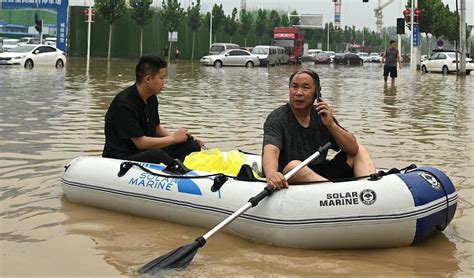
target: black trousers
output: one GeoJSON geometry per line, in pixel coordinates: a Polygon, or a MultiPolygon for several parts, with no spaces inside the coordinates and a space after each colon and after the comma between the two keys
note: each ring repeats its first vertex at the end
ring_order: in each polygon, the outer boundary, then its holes
{"type": "Polygon", "coordinates": [[[136,161],[152,163],[156,164],[163,163],[167,165],[174,159],[179,159],[182,163],[186,156],[191,153],[196,151],[200,151],[201,148],[198,142],[194,140],[188,140],[188,141],[178,144],[170,146],[163,148],[156,148],[150,149],[131,155],[126,156],[121,159],[136,161]]]}

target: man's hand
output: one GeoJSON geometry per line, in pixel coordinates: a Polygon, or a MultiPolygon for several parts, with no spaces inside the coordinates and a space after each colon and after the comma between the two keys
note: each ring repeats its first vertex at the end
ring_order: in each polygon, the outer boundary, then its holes
{"type": "Polygon", "coordinates": [[[273,172],[266,176],[266,178],[267,184],[273,186],[274,189],[278,190],[284,188],[288,188],[288,183],[285,178],[283,174],[279,172],[273,172]]]}
{"type": "Polygon", "coordinates": [[[318,101],[316,109],[321,118],[321,120],[324,125],[328,127],[332,126],[334,123],[333,114],[331,109],[325,101],[321,98],[319,98],[319,103],[318,101]]]}
{"type": "Polygon", "coordinates": [[[188,129],[181,128],[174,132],[172,136],[173,136],[173,141],[175,144],[182,143],[188,140],[190,136],[190,135],[187,130],[188,129]]]}

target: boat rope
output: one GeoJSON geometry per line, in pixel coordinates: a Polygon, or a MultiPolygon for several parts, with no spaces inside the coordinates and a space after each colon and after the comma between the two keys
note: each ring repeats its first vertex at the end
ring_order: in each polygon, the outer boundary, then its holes
{"type": "Polygon", "coordinates": [[[428,171],[421,169],[423,171],[429,174],[434,178],[436,179],[436,180],[440,185],[443,191],[445,197],[446,203],[445,216],[445,223],[443,228],[441,225],[437,225],[436,228],[441,231],[444,231],[449,223],[449,201],[448,194],[445,188],[443,183],[441,182],[437,176],[428,171]]]}
{"type": "MultiPolygon", "coordinates": [[[[257,179],[254,177],[250,166],[244,164],[240,170],[237,176],[232,176],[221,173],[216,173],[212,174],[202,175],[187,176],[180,174],[164,174],[152,171],[139,163],[130,161],[126,161],[121,163],[119,172],[117,173],[118,177],[121,177],[125,175],[131,167],[135,166],[148,173],[157,176],[166,178],[189,179],[194,179],[213,178],[214,182],[210,190],[213,192],[219,191],[222,186],[229,178],[232,179],[246,181],[259,182],[266,183],[266,181],[257,179]]],[[[167,171],[171,172],[168,167],[162,171],[167,171]]]]}
{"type": "MultiPolygon", "coordinates": [[[[399,169],[395,168],[389,169],[391,170],[385,171],[381,170],[375,173],[373,173],[369,175],[354,177],[344,178],[331,180],[329,181],[335,183],[340,182],[344,182],[357,180],[362,179],[367,179],[371,181],[375,181],[380,179],[384,176],[386,176],[392,174],[401,173],[405,173],[417,168],[418,167],[414,164],[410,164],[409,166],[399,169]]],[[[298,185],[312,184],[319,183],[324,183],[328,181],[312,181],[310,182],[304,182],[294,183],[298,185]]]]}

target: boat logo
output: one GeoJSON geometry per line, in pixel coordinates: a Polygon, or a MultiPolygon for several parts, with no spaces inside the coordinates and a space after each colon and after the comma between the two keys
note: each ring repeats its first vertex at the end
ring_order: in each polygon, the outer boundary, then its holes
{"type": "Polygon", "coordinates": [[[359,194],[361,202],[366,205],[372,205],[376,200],[376,192],[370,189],[364,189],[366,190],[362,190],[360,194],[359,194]]]}
{"type": "MultiPolygon", "coordinates": [[[[180,193],[195,195],[203,195],[199,187],[193,180],[188,177],[179,178],[165,177],[152,174],[146,172],[142,172],[139,176],[131,177],[128,184],[135,186],[148,187],[160,190],[171,191],[177,190],[180,193]]],[[[144,167],[155,170],[161,171],[165,168],[160,165],[150,164],[142,164],[144,167]]],[[[187,175],[195,175],[195,173],[191,172],[187,175]]]]}
{"type": "Polygon", "coordinates": [[[418,172],[418,175],[422,177],[425,181],[429,183],[431,187],[437,191],[440,191],[441,189],[441,185],[437,179],[430,174],[425,172],[418,172]]]}

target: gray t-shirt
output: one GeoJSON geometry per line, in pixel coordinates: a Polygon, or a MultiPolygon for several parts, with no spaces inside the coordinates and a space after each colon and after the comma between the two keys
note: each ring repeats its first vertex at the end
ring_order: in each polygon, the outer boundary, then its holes
{"type": "MultiPolygon", "coordinates": [[[[310,119],[310,125],[306,128],[301,126],[292,112],[289,103],[272,111],[267,118],[264,124],[264,134],[263,147],[268,144],[274,145],[280,150],[279,161],[279,169],[280,173],[288,163],[293,160],[298,160],[303,161],[318,150],[322,146],[328,142],[332,142],[332,149],[338,152],[340,148],[326,126],[322,123],[318,114],[315,108],[311,110],[310,119]]],[[[326,160],[327,154],[326,150],[319,157],[308,165],[318,164],[326,160]]],[[[334,119],[338,125],[337,121],[334,119]]]]}
{"type": "Polygon", "coordinates": [[[394,48],[387,48],[385,52],[385,65],[388,66],[397,66],[397,64],[398,50],[394,48]]]}

